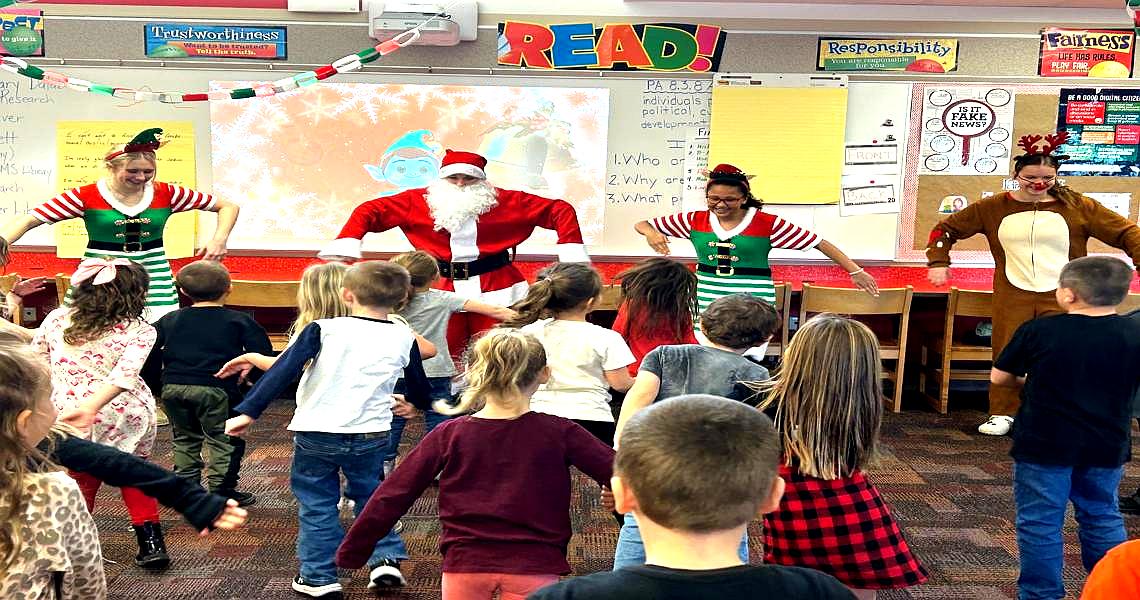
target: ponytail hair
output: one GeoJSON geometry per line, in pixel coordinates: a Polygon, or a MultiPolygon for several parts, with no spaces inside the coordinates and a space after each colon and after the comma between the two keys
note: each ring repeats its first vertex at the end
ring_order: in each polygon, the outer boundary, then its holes
{"type": "Polygon", "coordinates": [[[454,406],[442,400],[436,402],[433,407],[438,413],[451,415],[474,412],[486,405],[488,399],[501,400],[520,394],[522,390],[534,383],[547,363],[546,351],[538,339],[517,329],[500,328],[487,331],[468,351],[466,358],[466,375],[468,386],[462,394],[458,403],[454,406]]]}
{"type": "Polygon", "coordinates": [[[527,296],[510,307],[519,314],[515,318],[504,321],[503,326],[514,328],[533,323],[548,313],[556,313],[578,308],[590,300],[599,296],[602,290],[602,280],[597,271],[586,263],[558,263],[540,271],[537,280],[528,290],[527,296]]]}

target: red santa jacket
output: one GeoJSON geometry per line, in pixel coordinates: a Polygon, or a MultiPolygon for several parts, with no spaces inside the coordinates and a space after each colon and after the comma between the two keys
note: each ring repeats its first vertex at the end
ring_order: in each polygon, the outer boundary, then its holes
{"type": "MultiPolygon", "coordinates": [[[[555,230],[557,234],[559,261],[588,261],[575,210],[569,203],[514,190],[496,189],[498,204],[487,212],[454,231],[437,230],[425,198],[426,188],[415,188],[394,195],[364,202],[355,209],[336,239],[320,252],[321,259],[361,258],[361,241],[365,234],[399,228],[414,247],[446,262],[467,262],[490,256],[512,249],[530,237],[536,227],[555,230]]],[[[443,280],[440,287],[498,304],[509,304],[525,295],[526,283],[521,273],[511,264],[494,271],[462,281],[443,280]]]]}

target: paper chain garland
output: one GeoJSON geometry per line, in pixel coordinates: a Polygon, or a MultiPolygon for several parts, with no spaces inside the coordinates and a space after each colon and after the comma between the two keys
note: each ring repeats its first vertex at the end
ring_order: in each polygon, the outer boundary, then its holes
{"type": "Polygon", "coordinates": [[[146,101],[156,101],[168,104],[178,104],[186,102],[226,100],[269,96],[287,92],[312,85],[336,74],[360,70],[366,64],[373,62],[414,42],[421,36],[419,29],[440,15],[436,15],[417,26],[377,45],[346,56],[330,64],[275,81],[256,84],[252,87],[196,93],[142,91],[131,88],[99,84],[40,68],[19,58],[6,56],[0,57],[0,70],[43,81],[49,85],[139,102],[146,101]]]}

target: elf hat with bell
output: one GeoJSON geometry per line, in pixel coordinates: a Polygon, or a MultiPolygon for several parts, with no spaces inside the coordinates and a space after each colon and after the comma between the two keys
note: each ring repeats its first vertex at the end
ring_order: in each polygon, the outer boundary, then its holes
{"type": "Polygon", "coordinates": [[[480,155],[472,152],[455,151],[448,149],[445,153],[439,172],[440,179],[461,174],[480,179],[486,179],[486,174],[484,170],[487,164],[487,159],[480,155]]]}

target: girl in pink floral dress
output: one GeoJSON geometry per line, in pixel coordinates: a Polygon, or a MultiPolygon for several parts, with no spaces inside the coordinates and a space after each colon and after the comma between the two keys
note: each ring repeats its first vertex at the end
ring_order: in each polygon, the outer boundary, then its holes
{"type": "MultiPolygon", "coordinates": [[[[91,440],[148,459],[153,447],[156,430],[156,401],[139,374],[156,340],[156,330],[143,320],[149,277],[142,266],[122,258],[111,259],[91,258],[82,261],[72,278],[73,292],[71,305],[49,313],[33,339],[33,347],[46,358],[51,367],[52,401],[60,413],[60,419],[84,430],[91,440]]],[[[162,536],[157,502],[136,488],[122,487],[121,492],[139,543],[138,565],[151,568],[165,567],[169,562],[162,536]]],[[[84,473],[69,472],[79,485],[89,510],[93,510],[96,495],[102,481],[84,473]]]]}

